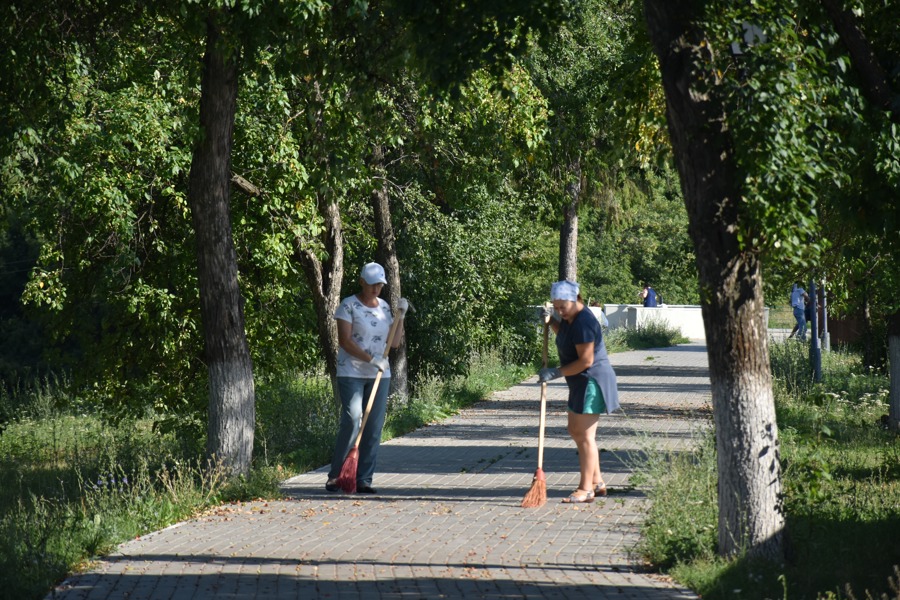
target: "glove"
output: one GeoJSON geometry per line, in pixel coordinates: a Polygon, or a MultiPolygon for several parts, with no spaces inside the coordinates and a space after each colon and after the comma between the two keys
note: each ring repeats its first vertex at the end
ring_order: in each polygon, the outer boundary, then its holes
{"type": "Polygon", "coordinates": [[[389,360],[381,356],[374,356],[370,359],[369,363],[376,367],[382,373],[386,371],[389,365],[389,360]]]}
{"type": "Polygon", "coordinates": [[[398,302],[398,309],[404,316],[408,310],[409,306],[408,300],[404,298],[400,298],[398,302]]]}
{"type": "Polygon", "coordinates": [[[540,320],[542,323],[547,321],[550,318],[552,318],[554,310],[552,306],[543,306],[540,313],[540,320]]]}
{"type": "Polygon", "coordinates": [[[554,367],[552,368],[541,368],[538,374],[538,379],[539,383],[544,383],[552,380],[561,377],[561,373],[559,368],[554,367]]]}

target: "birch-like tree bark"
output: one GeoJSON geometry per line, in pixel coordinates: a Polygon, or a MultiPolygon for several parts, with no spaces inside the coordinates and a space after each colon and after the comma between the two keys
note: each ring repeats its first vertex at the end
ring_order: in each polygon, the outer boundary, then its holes
{"type": "Polygon", "coordinates": [[[242,299],[239,287],[237,261],[232,235],[230,216],[231,153],[238,86],[238,48],[227,48],[215,12],[207,20],[207,42],[202,72],[200,110],[200,133],[194,149],[189,179],[189,199],[196,242],[200,299],[209,387],[207,452],[211,461],[222,464],[233,475],[248,475],[251,464],[255,423],[255,391],[252,363],[246,336],[242,299]]]}
{"type": "Polygon", "coordinates": [[[721,98],[716,96],[716,74],[707,67],[706,54],[715,51],[696,17],[696,4],[688,0],[644,0],[651,41],[659,61],[666,99],[668,128],[681,181],[697,258],[702,310],[707,342],[715,425],[718,474],[718,551],[728,557],[745,551],[750,555],[781,561],[784,557],[785,528],[778,435],[770,371],[759,256],[753,249],[742,245],[738,238],[741,198],[727,116],[721,98]]]}

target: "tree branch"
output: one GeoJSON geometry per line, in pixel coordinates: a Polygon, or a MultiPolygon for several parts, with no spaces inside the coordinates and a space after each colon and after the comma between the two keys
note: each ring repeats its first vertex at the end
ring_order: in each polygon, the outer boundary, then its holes
{"type": "Polygon", "coordinates": [[[867,99],[882,110],[889,111],[892,121],[900,124],[900,107],[892,104],[892,91],[888,80],[864,33],[860,28],[853,14],[842,6],[840,0],[820,0],[823,6],[850,55],[852,64],[860,77],[862,90],[867,99]]]}

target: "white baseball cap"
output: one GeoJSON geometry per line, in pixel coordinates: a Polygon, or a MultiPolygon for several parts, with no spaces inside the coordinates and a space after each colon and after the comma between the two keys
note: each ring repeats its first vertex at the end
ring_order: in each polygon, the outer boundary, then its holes
{"type": "Polygon", "coordinates": [[[362,269],[360,277],[369,285],[373,285],[378,283],[385,284],[387,283],[384,270],[380,264],[373,262],[365,264],[362,269]]]}

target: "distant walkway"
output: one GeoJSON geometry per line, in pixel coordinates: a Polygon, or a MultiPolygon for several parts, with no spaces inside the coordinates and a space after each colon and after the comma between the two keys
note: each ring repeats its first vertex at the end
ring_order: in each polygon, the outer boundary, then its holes
{"type": "Polygon", "coordinates": [[[559,501],[578,486],[578,457],[565,429],[565,383],[559,379],[549,385],[544,467],[547,476],[548,504],[535,510],[519,507],[536,468],[539,391],[535,376],[439,424],[424,428],[382,445],[374,486],[381,492],[376,496],[331,494],[324,491],[325,468],[292,478],[283,484],[291,500],[236,505],[127,543],[88,573],[71,577],[49,596],[66,600],[132,600],[372,598],[397,599],[467,598],[472,599],[552,598],[603,599],[693,599],[697,596],[659,575],[642,573],[630,552],[638,538],[638,528],[648,503],[644,490],[629,485],[632,466],[649,444],[675,449],[693,445],[692,435],[708,421],[710,390],[705,346],[697,343],[670,348],[610,355],[618,375],[623,412],[600,420],[598,439],[602,470],[612,493],[592,504],[566,505],[559,501]]]}

